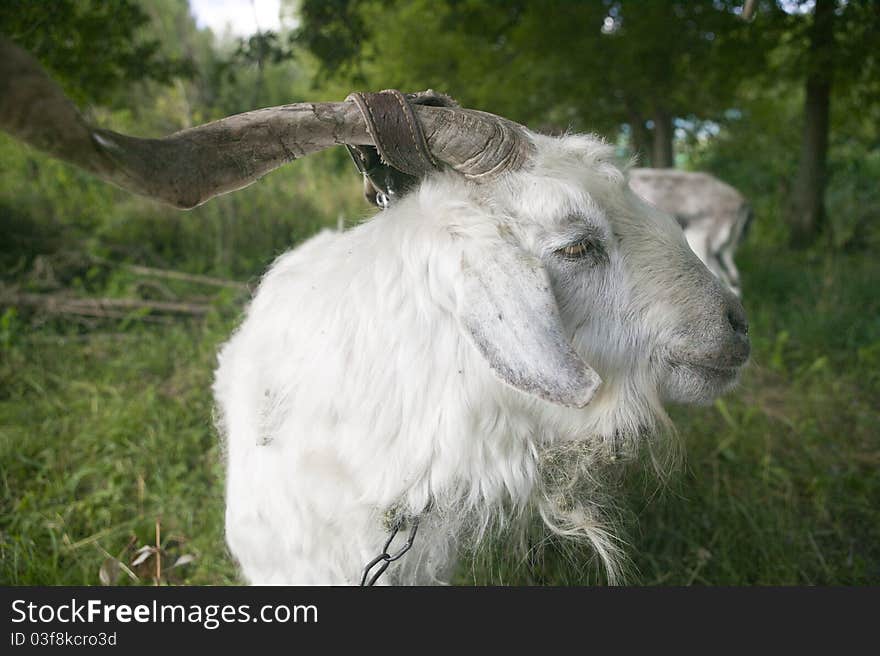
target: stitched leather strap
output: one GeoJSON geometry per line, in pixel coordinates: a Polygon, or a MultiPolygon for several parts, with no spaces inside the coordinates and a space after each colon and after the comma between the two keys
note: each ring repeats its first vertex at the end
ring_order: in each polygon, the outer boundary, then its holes
{"type": "Polygon", "coordinates": [[[386,90],[376,93],[352,93],[345,99],[353,101],[357,104],[365,120],[367,130],[375,142],[375,146],[349,146],[348,149],[359,170],[365,177],[365,197],[373,204],[383,206],[379,199],[381,194],[389,202],[409,190],[419,178],[441,167],[430,151],[420,123],[415,115],[412,105],[417,104],[437,106],[458,106],[453,99],[430,90],[414,94],[403,94],[396,90],[386,90]]]}
{"type": "Polygon", "coordinates": [[[411,106],[403,94],[396,90],[387,90],[377,93],[351,93],[346,100],[353,100],[359,107],[364,117],[369,134],[373,137],[376,147],[383,162],[411,176],[418,177],[437,168],[437,163],[429,151],[421,126],[411,106]]]}

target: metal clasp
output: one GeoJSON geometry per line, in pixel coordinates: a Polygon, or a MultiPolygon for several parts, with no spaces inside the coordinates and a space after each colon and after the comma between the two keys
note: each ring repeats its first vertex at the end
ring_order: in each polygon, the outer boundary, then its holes
{"type": "Polygon", "coordinates": [[[369,587],[374,585],[379,578],[388,568],[391,563],[401,558],[412,547],[419,525],[419,517],[409,519],[411,526],[410,531],[405,544],[395,554],[389,554],[388,551],[392,542],[402,527],[404,521],[403,517],[397,520],[391,530],[390,534],[383,547],[382,553],[373,559],[365,566],[360,585],[362,587],[369,587]],[[379,566],[376,572],[369,578],[371,570],[378,565],[379,566]]]}

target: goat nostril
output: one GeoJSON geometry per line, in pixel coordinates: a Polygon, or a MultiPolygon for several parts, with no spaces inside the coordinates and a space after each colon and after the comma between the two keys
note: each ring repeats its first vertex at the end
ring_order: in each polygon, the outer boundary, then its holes
{"type": "Polygon", "coordinates": [[[744,335],[748,335],[749,330],[748,323],[744,315],[731,309],[728,309],[727,314],[727,318],[729,323],[736,333],[744,335]]]}

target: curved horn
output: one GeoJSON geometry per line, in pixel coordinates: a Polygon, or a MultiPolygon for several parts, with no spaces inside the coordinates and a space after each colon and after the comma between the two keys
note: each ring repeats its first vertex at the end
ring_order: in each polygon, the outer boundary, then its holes
{"type": "MultiPolygon", "coordinates": [[[[82,168],[125,189],[187,210],[213,197],[245,187],[271,171],[295,159],[337,144],[373,145],[362,116],[355,103],[304,103],[280,106],[243,113],[157,139],[137,138],[90,126],[69,99],[33,57],[7,39],[0,37],[0,129],[39,149],[82,168]]],[[[521,126],[491,114],[457,108],[420,106],[414,107],[434,157],[471,179],[483,180],[523,165],[530,148],[521,126]]]]}
{"type": "Polygon", "coordinates": [[[415,110],[425,131],[428,145],[434,156],[468,178],[476,180],[488,180],[503,173],[521,168],[526,162],[533,149],[531,142],[525,135],[525,129],[516,123],[492,114],[471,109],[416,106],[415,110]]]}

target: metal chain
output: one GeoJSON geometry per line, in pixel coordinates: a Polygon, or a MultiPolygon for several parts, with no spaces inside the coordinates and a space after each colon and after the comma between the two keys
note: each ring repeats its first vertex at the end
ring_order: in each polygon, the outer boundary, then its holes
{"type": "Polygon", "coordinates": [[[403,518],[398,519],[391,529],[390,534],[383,547],[382,553],[373,559],[365,566],[360,586],[365,587],[373,586],[379,578],[387,569],[391,563],[401,558],[412,547],[419,525],[419,517],[410,519],[411,525],[410,531],[405,544],[395,554],[389,554],[388,551],[392,542],[402,527],[404,522],[403,518]],[[371,570],[378,565],[378,569],[368,580],[371,570]]]}

